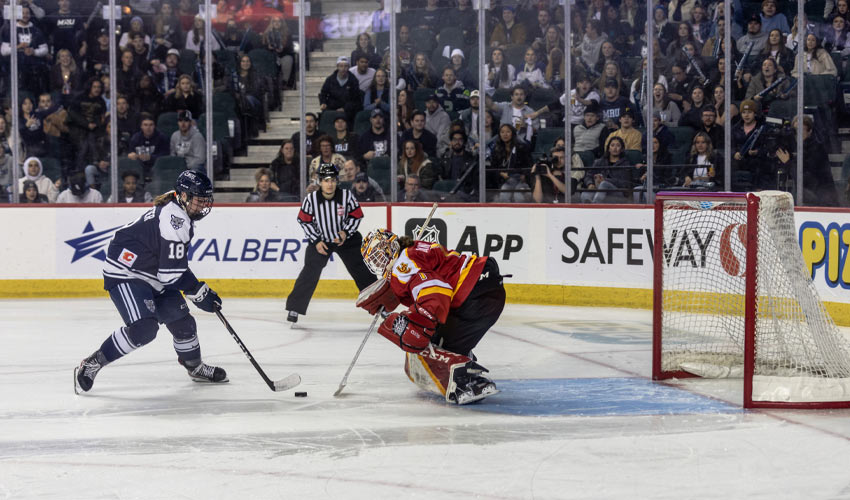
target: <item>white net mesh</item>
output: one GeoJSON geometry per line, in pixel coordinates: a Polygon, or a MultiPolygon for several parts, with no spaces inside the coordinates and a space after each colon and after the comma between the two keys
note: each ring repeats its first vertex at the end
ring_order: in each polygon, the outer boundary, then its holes
{"type": "MultiPolygon", "coordinates": [[[[746,277],[747,215],[745,198],[716,201],[664,200],[663,205],[663,228],[661,369],[665,372],[685,371],[705,377],[738,377],[743,375],[745,325],[744,313],[746,277]]],[[[837,328],[822,304],[806,269],[796,237],[791,194],[779,192],[759,192],[756,323],[755,328],[756,349],[752,400],[798,402],[850,400],[850,343],[837,328]]]]}

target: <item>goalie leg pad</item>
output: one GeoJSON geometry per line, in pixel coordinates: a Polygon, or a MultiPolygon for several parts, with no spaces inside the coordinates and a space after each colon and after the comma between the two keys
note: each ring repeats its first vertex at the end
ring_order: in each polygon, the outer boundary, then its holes
{"type": "Polygon", "coordinates": [[[462,366],[471,361],[469,357],[454,353],[432,345],[416,353],[406,352],[405,371],[411,381],[424,390],[445,396],[448,389],[453,389],[452,376],[453,367],[462,366]]]}
{"type": "Polygon", "coordinates": [[[405,371],[412,382],[424,390],[445,396],[447,402],[462,405],[478,401],[499,392],[494,383],[484,375],[488,370],[468,357],[432,345],[418,353],[406,353],[405,371]]]}
{"type": "Polygon", "coordinates": [[[377,281],[365,288],[361,291],[356,302],[356,306],[365,310],[372,315],[376,314],[383,308],[387,312],[392,312],[400,303],[399,299],[392,290],[389,279],[384,278],[377,281]]]}

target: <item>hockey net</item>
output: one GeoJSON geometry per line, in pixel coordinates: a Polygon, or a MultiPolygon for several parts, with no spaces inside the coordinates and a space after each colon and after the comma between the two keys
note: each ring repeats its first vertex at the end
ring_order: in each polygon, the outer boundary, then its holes
{"type": "Polygon", "coordinates": [[[835,325],[822,303],[805,266],[796,236],[792,196],[785,192],[721,193],[705,196],[660,192],[655,205],[655,239],[653,373],[655,379],[678,377],[743,377],[745,407],[777,407],[818,408],[850,406],[850,342],[835,325]]]}

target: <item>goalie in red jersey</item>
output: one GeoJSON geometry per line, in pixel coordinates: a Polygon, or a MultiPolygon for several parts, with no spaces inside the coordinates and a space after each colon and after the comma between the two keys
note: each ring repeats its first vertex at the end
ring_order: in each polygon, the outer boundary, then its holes
{"type": "Polygon", "coordinates": [[[505,292],[497,263],[493,258],[466,255],[446,249],[442,245],[398,236],[383,228],[369,234],[363,241],[361,253],[368,268],[381,279],[361,292],[356,305],[374,314],[384,311],[388,314],[378,329],[379,333],[406,351],[405,372],[414,383],[423,389],[443,395],[449,403],[464,404],[479,400],[498,392],[494,383],[483,375],[487,370],[476,362],[472,350],[499,317],[505,305],[505,292]],[[408,307],[401,313],[391,312],[400,304],[408,307]]]}

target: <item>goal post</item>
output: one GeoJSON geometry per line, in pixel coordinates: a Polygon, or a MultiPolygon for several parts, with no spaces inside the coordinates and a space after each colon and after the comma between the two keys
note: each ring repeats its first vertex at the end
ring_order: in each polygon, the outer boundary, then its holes
{"type": "Polygon", "coordinates": [[[743,407],[802,408],[831,408],[850,407],[850,341],[835,325],[820,299],[804,263],[797,238],[792,196],[775,190],[754,193],[710,193],[662,192],[656,196],[654,226],[653,330],[653,380],[694,377],[715,378],[743,378],[743,407]]]}

